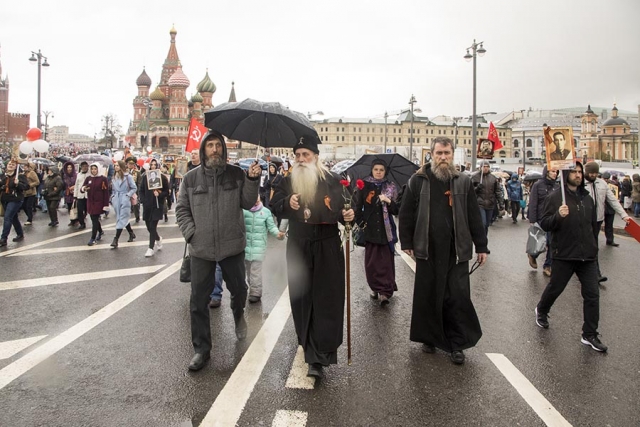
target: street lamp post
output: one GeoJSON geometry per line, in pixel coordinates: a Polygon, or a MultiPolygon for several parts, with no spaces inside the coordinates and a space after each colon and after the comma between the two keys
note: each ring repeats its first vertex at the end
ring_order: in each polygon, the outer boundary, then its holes
{"type": "Polygon", "coordinates": [[[387,134],[388,136],[387,129],[387,124],[388,114],[386,110],[384,116],[385,121],[384,134],[384,153],[388,152],[387,151],[387,134]]]}
{"type": "Polygon", "coordinates": [[[414,104],[417,102],[413,94],[412,95],[409,102],[411,106],[411,111],[410,132],[410,148],[409,159],[412,163],[413,161],[413,144],[414,136],[413,132],[414,112],[414,104]]]}
{"type": "Polygon", "coordinates": [[[309,112],[308,111],[307,116],[310,121],[312,117],[314,115],[323,115],[325,114],[321,111],[317,111],[313,112],[309,112]]]}
{"type": "Polygon", "coordinates": [[[48,64],[47,59],[39,49],[37,53],[32,51],[32,55],[29,59],[29,61],[36,62],[37,60],[38,70],[37,98],[37,128],[41,128],[41,71],[41,67],[49,67],[49,62],[48,64]],[[44,58],[44,62],[42,61],[44,58]]]}
{"type": "Polygon", "coordinates": [[[522,140],[523,138],[522,147],[522,153],[523,171],[526,167],[526,153],[525,149],[526,149],[525,130],[523,130],[522,133],[522,140]]]}
{"type": "Polygon", "coordinates": [[[42,138],[46,141],[48,141],[48,118],[50,114],[53,119],[54,117],[51,111],[43,111],[44,116],[45,115],[44,134],[44,138],[42,138]]]}
{"type": "Polygon", "coordinates": [[[150,122],[150,115],[152,104],[152,100],[149,98],[147,98],[143,100],[143,104],[147,107],[146,124],[147,129],[146,130],[146,140],[145,142],[147,146],[151,145],[149,140],[150,122]]]}
{"type": "Polygon", "coordinates": [[[473,94],[472,129],[472,149],[471,147],[472,155],[472,171],[476,171],[477,153],[477,135],[476,112],[476,56],[478,55],[483,56],[486,52],[483,46],[483,42],[476,42],[474,38],[473,44],[466,49],[466,55],[463,57],[468,61],[473,60],[473,94]],[[472,50],[472,54],[468,51],[472,50]]]}

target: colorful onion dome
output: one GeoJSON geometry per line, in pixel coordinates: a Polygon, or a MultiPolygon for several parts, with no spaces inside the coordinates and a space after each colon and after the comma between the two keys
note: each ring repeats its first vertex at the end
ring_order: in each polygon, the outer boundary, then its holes
{"type": "Polygon", "coordinates": [[[156,87],[156,88],[150,95],[150,99],[153,100],[163,100],[165,99],[165,95],[164,94],[159,88],[160,87],[156,87]]]}
{"type": "Polygon", "coordinates": [[[173,73],[168,82],[168,86],[187,87],[190,85],[190,82],[186,75],[183,72],[181,67],[177,67],[179,68],[173,73]]]}
{"type": "Polygon", "coordinates": [[[213,93],[217,90],[215,85],[210,78],[207,70],[206,74],[202,81],[198,83],[197,88],[198,92],[203,93],[213,93]]]}
{"type": "Polygon", "coordinates": [[[191,97],[191,101],[194,103],[202,103],[204,100],[202,96],[198,93],[196,93],[191,97]]]}
{"type": "Polygon", "coordinates": [[[150,87],[152,83],[151,79],[146,72],[146,71],[143,67],[143,71],[137,79],[136,82],[137,86],[143,86],[150,87]]]}

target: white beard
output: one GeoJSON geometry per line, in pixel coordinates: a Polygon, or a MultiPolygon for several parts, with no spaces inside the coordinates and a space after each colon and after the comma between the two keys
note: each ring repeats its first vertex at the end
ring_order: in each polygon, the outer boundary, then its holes
{"type": "Polygon", "coordinates": [[[309,163],[294,163],[291,172],[291,178],[293,193],[300,195],[301,200],[312,201],[315,196],[319,179],[320,172],[317,167],[316,160],[315,162],[309,163]]]}

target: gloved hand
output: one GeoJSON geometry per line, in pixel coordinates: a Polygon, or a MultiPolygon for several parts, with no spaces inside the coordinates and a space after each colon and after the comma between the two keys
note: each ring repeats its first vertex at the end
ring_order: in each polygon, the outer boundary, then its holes
{"type": "Polygon", "coordinates": [[[480,183],[474,184],[475,186],[474,191],[475,189],[476,194],[478,194],[482,192],[484,188],[484,185],[480,183]]]}

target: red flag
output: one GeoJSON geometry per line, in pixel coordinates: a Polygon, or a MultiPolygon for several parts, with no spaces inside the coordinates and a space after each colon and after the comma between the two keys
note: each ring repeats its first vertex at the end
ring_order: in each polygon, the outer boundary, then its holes
{"type": "Polygon", "coordinates": [[[185,152],[189,153],[194,150],[200,148],[201,141],[203,136],[208,130],[205,126],[200,123],[196,118],[192,118],[190,123],[188,137],[186,145],[185,152]]]}
{"type": "Polygon", "coordinates": [[[495,127],[491,121],[490,123],[489,130],[487,139],[488,139],[494,143],[494,151],[503,148],[503,146],[499,138],[498,133],[495,127]]]}

